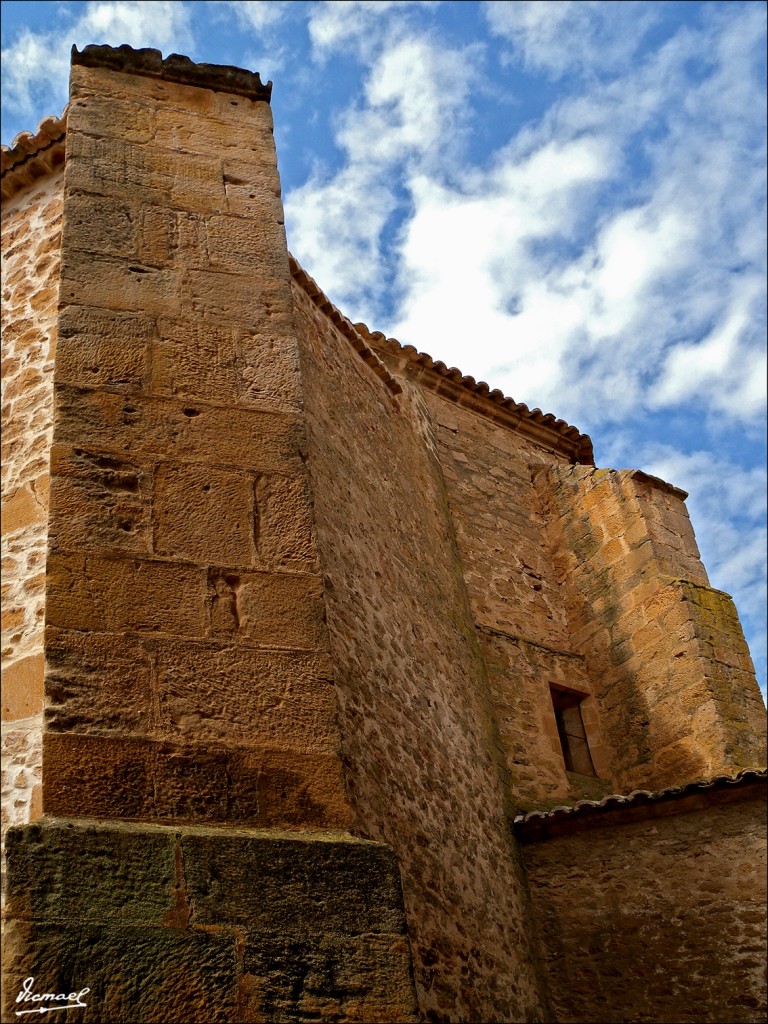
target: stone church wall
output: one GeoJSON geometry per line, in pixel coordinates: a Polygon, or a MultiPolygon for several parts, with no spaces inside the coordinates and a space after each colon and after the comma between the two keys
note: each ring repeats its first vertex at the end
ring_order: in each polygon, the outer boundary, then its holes
{"type": "MultiPolygon", "coordinates": [[[[761,764],[766,729],[749,656],[730,598],[709,587],[679,490],[638,472],[595,469],[587,435],[343,317],[287,253],[267,89],[254,74],[128,48],[90,47],[73,58],[64,181],[53,163],[35,184],[36,155],[10,154],[22,170],[3,179],[4,315],[7,319],[4,391],[4,732],[10,754],[3,782],[3,826],[10,822],[8,968],[13,987],[34,973],[55,991],[88,985],[101,995],[84,1019],[153,1019],[414,1021],[455,1021],[569,1021],[593,1012],[591,979],[622,981],[613,947],[639,959],[637,988],[619,1019],[666,1019],[647,1000],[655,964],[635,943],[633,928],[676,913],[694,966],[712,949],[753,1000],[751,899],[735,892],[754,838],[736,803],[690,807],[673,826],[663,814],[604,818],[589,832],[511,828],[517,814],[635,789],[673,785],[761,764]],[[738,963],[698,936],[708,906],[734,941],[738,963]],[[571,932],[584,935],[592,960],[568,945],[571,932]],[[638,892],[660,894],[648,922],[638,892]],[[688,864],[695,889],[682,886],[688,864]]],[[[756,1002],[736,1002],[707,989],[712,1007],[753,1013],[756,1002]]],[[[672,957],[671,976],[684,1007],[690,996],[672,957]]],[[[58,121],[57,155],[64,161],[64,123],[58,121]]]]}
{"type": "Polygon", "coordinates": [[[541,807],[565,800],[598,796],[606,792],[610,777],[591,695],[592,686],[582,655],[570,639],[564,598],[546,540],[544,507],[533,480],[533,467],[569,465],[567,454],[553,453],[531,439],[432,392],[428,396],[433,421],[475,627],[490,680],[493,705],[509,777],[511,797],[515,809],[541,807]],[[551,690],[558,687],[579,692],[590,729],[590,749],[599,780],[566,772],[554,714],[551,690]]]}

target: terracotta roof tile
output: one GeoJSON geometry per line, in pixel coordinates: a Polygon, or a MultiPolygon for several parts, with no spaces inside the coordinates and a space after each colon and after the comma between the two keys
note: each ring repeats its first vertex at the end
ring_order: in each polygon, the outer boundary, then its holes
{"type": "Polygon", "coordinates": [[[394,382],[399,393],[400,387],[372,350],[377,349],[405,375],[418,378],[420,382],[509,426],[533,438],[549,450],[564,452],[575,462],[594,465],[591,439],[577,428],[551,414],[545,414],[538,408],[531,410],[526,405],[506,396],[498,389],[491,390],[487,383],[468,376],[408,344],[404,345],[380,332],[371,332],[365,323],[352,324],[330,301],[311,277],[303,269],[295,258],[291,255],[291,271],[294,278],[317,306],[325,312],[357,349],[362,342],[364,351],[373,353],[379,375],[394,382]]]}
{"type": "Polygon", "coordinates": [[[0,157],[0,173],[2,177],[2,198],[7,199],[23,188],[63,165],[65,158],[65,144],[67,113],[67,107],[60,117],[48,116],[41,121],[35,133],[23,131],[18,134],[10,147],[3,145],[0,157]]]}
{"type": "Polygon", "coordinates": [[[723,774],[656,791],[636,790],[627,795],[611,794],[598,801],[590,800],[581,800],[571,805],[562,805],[547,811],[532,811],[516,816],[512,825],[518,835],[524,842],[545,837],[563,829],[551,828],[567,822],[576,825],[591,823],[601,816],[619,809],[631,809],[643,806],[660,804],[699,794],[745,787],[765,782],[768,778],[768,771],[761,769],[745,769],[734,776],[723,774]]]}

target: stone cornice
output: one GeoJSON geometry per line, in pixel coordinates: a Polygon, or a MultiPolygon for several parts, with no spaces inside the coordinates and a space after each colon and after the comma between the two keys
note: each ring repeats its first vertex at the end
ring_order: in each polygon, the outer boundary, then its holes
{"type": "Polygon", "coordinates": [[[270,103],[272,82],[262,83],[259,73],[250,71],[233,66],[196,63],[185,56],[173,54],[164,59],[160,50],[149,48],[135,49],[125,44],[115,48],[109,46],[89,44],[81,52],[73,45],[71,53],[71,65],[95,68],[102,67],[119,72],[161,79],[171,82],[225,92],[270,103]]]}

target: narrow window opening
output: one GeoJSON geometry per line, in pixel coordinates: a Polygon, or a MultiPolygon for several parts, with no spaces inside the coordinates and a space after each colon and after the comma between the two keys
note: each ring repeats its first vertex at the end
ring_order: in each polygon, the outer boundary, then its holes
{"type": "Polygon", "coordinates": [[[583,696],[575,693],[553,689],[551,692],[557,727],[563,754],[566,770],[570,772],[596,777],[582,716],[581,707],[583,696]]]}

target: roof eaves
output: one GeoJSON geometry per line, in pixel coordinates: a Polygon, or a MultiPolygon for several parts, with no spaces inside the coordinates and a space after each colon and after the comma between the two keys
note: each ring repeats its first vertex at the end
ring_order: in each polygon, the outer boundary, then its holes
{"type": "Polygon", "coordinates": [[[572,805],[557,807],[548,811],[532,811],[516,816],[513,822],[515,833],[524,842],[530,842],[597,824],[608,823],[607,816],[617,811],[632,811],[672,802],[698,795],[740,789],[764,784],[768,778],[768,771],[761,769],[746,769],[735,775],[718,775],[708,779],[702,779],[656,791],[636,790],[627,795],[611,794],[598,801],[582,800],[572,805]]]}
{"type": "Polygon", "coordinates": [[[67,116],[67,107],[60,117],[48,116],[41,121],[35,133],[25,131],[18,134],[10,147],[3,145],[0,160],[2,199],[7,200],[21,190],[33,184],[39,179],[59,169],[65,163],[65,147],[67,116]]]}
{"type": "Polygon", "coordinates": [[[459,404],[467,407],[529,437],[551,452],[564,453],[573,462],[586,465],[595,465],[591,439],[577,428],[552,415],[516,402],[497,389],[491,390],[487,383],[462,374],[459,370],[418,351],[412,345],[404,345],[380,332],[371,332],[365,323],[353,324],[339,312],[294,257],[290,256],[292,276],[314,302],[349,339],[357,350],[371,353],[376,363],[383,367],[390,379],[394,380],[374,350],[378,350],[396,371],[412,379],[418,379],[421,384],[459,404]]]}

